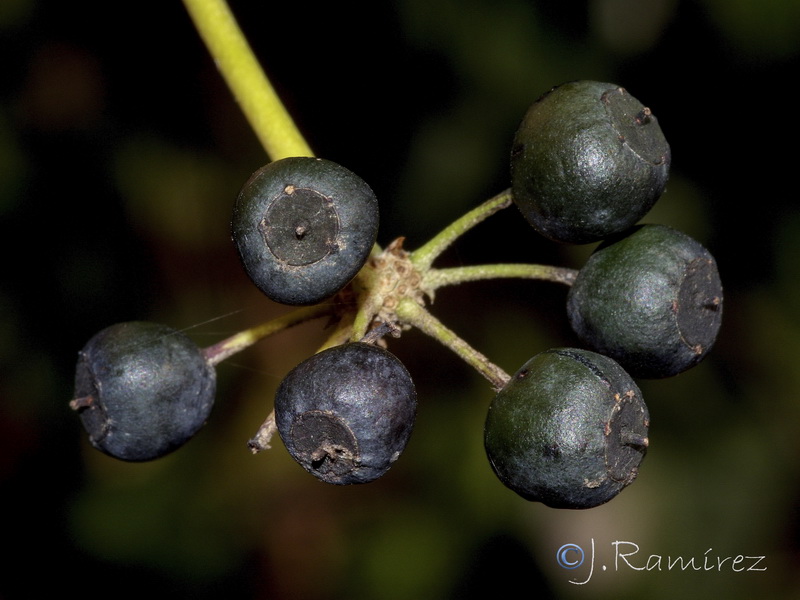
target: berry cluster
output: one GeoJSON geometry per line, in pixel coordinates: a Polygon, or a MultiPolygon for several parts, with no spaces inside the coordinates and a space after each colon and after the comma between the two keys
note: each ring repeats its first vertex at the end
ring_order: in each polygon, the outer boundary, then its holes
{"type": "Polygon", "coordinates": [[[714,259],[704,247],[684,234],[662,225],[637,225],[666,188],[671,151],[653,113],[619,86],[582,80],[554,88],[532,104],[515,136],[511,154],[511,188],[469,212],[413,253],[402,249],[402,238],[382,249],[376,244],[379,216],[374,192],[360,177],[334,162],[311,157],[291,157],[274,161],[255,172],[243,187],[233,207],[232,237],[248,277],[271,300],[300,307],[288,314],[200,350],[184,334],[159,325],[137,322],[115,325],[95,335],[80,353],[72,408],[77,410],[95,448],[122,460],[141,461],[161,457],[187,442],[206,421],[213,403],[216,364],[270,334],[312,318],[326,317],[336,325],[325,347],[290,371],[276,389],[274,408],[248,444],[255,453],[268,447],[276,431],[294,460],[322,481],[334,484],[366,483],[383,475],[405,450],[414,424],[417,398],[413,380],[400,360],[386,349],[385,338],[413,326],[441,341],[487,378],[496,392],[485,422],[484,441],[489,463],[501,482],[524,498],[558,508],[589,508],[607,502],[634,480],[648,447],[649,413],[633,377],[658,378],[676,375],[697,364],[711,349],[720,327],[723,292],[714,259]],[[536,278],[570,285],[565,308],[570,324],[586,348],[556,348],[537,353],[511,377],[429,313],[425,303],[439,287],[498,277],[536,278]],[[509,264],[437,269],[431,264],[460,234],[514,203],[537,232],[561,244],[603,241],[579,271],[540,265],[509,264]]]}

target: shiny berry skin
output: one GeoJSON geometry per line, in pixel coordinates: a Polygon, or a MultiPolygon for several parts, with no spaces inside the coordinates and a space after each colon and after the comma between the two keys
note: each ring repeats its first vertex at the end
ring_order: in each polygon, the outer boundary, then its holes
{"type": "Polygon", "coordinates": [[[126,322],[110,326],[93,336],[80,352],[76,370],[74,399],[70,404],[78,413],[92,445],[110,456],[127,461],[148,461],[164,456],[186,443],[205,424],[213,405],[216,386],[215,369],[207,363],[200,350],[184,333],[162,325],[148,322],[126,322]]]}
{"type": "Polygon", "coordinates": [[[567,312],[572,328],[587,346],[616,360],[635,377],[652,378],[670,377],[693,367],[705,357],[715,342],[721,324],[723,304],[723,289],[715,260],[705,247],[684,233],[663,225],[641,225],[607,241],[596,249],[579,272],[567,298],[567,312]]]}
{"type": "Polygon", "coordinates": [[[383,475],[398,458],[406,446],[413,427],[416,411],[416,391],[410,376],[402,363],[392,353],[372,344],[356,342],[330,348],[310,357],[292,370],[281,383],[275,396],[275,418],[278,431],[290,454],[301,466],[324,482],[341,485],[370,482],[383,475]]]}
{"type": "Polygon", "coordinates": [[[544,351],[530,359],[497,394],[490,405],[484,432],[485,448],[492,468],[502,483],[527,500],[541,502],[550,507],[578,509],[592,508],[610,500],[635,479],[648,446],[649,414],[638,387],[628,374],[612,359],[589,351],[571,348],[562,348],[544,351]]]}
{"type": "Polygon", "coordinates": [[[274,301],[290,305],[312,305],[330,297],[347,285],[364,264],[376,240],[379,216],[377,200],[371,188],[359,177],[347,169],[331,161],[308,157],[292,157],[272,162],[255,172],[244,185],[235,204],[232,220],[232,237],[247,274],[260,290],[274,301]]]}
{"type": "Polygon", "coordinates": [[[582,244],[597,241],[624,230],[638,222],[660,197],[666,185],[671,157],[669,146],[654,115],[624,89],[613,84],[590,81],[575,81],[558,86],[537,100],[528,110],[514,138],[511,160],[511,178],[514,201],[529,223],[544,236],[558,242],[582,244]]]}

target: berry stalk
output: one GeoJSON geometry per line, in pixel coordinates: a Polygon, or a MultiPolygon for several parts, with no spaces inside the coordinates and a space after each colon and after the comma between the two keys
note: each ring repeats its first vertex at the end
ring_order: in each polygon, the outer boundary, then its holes
{"type": "Polygon", "coordinates": [[[441,287],[474,281],[504,278],[519,278],[549,281],[572,286],[579,271],[571,269],[545,265],[531,264],[489,264],[487,265],[480,265],[429,270],[423,277],[423,288],[428,294],[441,287]]]}
{"type": "Polygon", "coordinates": [[[472,347],[454,332],[448,328],[429,312],[410,298],[404,298],[398,304],[396,313],[402,322],[415,327],[437,340],[450,349],[491,383],[496,392],[502,389],[511,377],[501,368],[493,363],[484,355],[472,347]]]}
{"type": "Polygon", "coordinates": [[[511,205],[512,201],[511,190],[507,189],[462,216],[447,227],[425,244],[411,254],[411,260],[417,270],[421,272],[427,271],[438,256],[442,254],[456,239],[498,211],[511,205]]]}
{"type": "Polygon", "coordinates": [[[334,310],[331,305],[323,304],[297,309],[289,313],[238,333],[209,347],[203,348],[203,354],[210,365],[216,365],[231,356],[251,346],[257,342],[273,334],[312,319],[332,314],[334,310]]]}

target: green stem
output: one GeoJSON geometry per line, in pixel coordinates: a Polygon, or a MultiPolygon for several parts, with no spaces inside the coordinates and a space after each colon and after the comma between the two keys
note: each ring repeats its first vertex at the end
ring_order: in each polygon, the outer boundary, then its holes
{"type": "Polygon", "coordinates": [[[188,12],[222,75],[256,134],[272,160],[293,156],[314,156],[312,151],[295,125],[260,66],[225,0],[183,0],[188,12]]]}
{"type": "Polygon", "coordinates": [[[432,337],[450,349],[488,380],[496,391],[502,389],[511,377],[502,369],[488,360],[485,356],[468,344],[454,332],[448,328],[425,309],[414,301],[406,298],[399,303],[396,312],[397,316],[405,323],[416,327],[424,333],[432,337]]]}
{"type": "Polygon", "coordinates": [[[372,297],[367,296],[365,301],[360,303],[351,326],[350,341],[356,341],[360,339],[366,334],[376,315],[379,310],[371,303],[372,297]]]}
{"type": "Polygon", "coordinates": [[[317,352],[336,346],[344,344],[351,340],[353,326],[354,312],[351,310],[344,312],[335,324],[334,330],[330,334],[326,340],[317,348],[317,352]]]}
{"type": "Polygon", "coordinates": [[[552,266],[532,264],[491,264],[441,269],[430,269],[423,277],[423,288],[427,291],[433,291],[441,287],[474,281],[503,278],[519,278],[541,280],[565,284],[569,286],[573,284],[578,271],[566,268],[552,266]]]}
{"type": "Polygon", "coordinates": [[[425,244],[411,254],[411,260],[417,270],[421,272],[428,270],[435,259],[443,252],[459,237],[472,228],[503,208],[510,206],[512,199],[511,190],[507,189],[464,215],[447,227],[425,244]]]}
{"type": "Polygon", "coordinates": [[[293,326],[312,319],[332,314],[333,310],[330,305],[318,305],[297,309],[287,314],[246,330],[240,332],[218,343],[203,349],[203,353],[209,364],[215,365],[229,357],[251,346],[257,342],[273,334],[293,326]]]}

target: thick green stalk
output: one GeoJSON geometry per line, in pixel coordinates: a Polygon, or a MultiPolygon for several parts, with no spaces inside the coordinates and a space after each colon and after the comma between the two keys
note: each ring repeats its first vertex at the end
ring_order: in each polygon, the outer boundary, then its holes
{"type": "Polygon", "coordinates": [[[228,6],[225,0],[183,0],[186,7],[200,35],[210,52],[218,68],[257,136],[272,160],[293,156],[313,156],[313,152],[295,125],[263,71],[228,6]]]}

